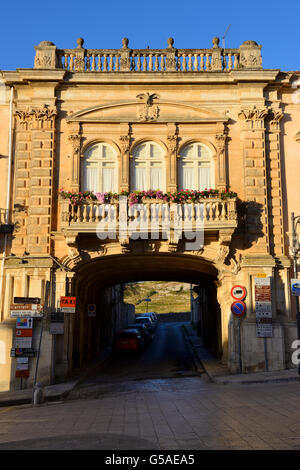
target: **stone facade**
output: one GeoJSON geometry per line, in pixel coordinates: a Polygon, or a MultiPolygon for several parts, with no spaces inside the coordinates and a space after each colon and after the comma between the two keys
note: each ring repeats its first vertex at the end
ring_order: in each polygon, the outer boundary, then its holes
{"type": "MultiPolygon", "coordinates": [[[[110,289],[112,285],[132,280],[156,279],[183,280],[202,283],[216,313],[207,334],[216,336],[212,341],[233,373],[239,370],[238,331],[237,319],[231,315],[231,287],[240,283],[247,288],[247,313],[241,324],[241,350],[243,372],[265,369],[264,340],[255,336],[254,277],[262,274],[272,278],[273,337],[267,339],[269,371],[291,366],[291,341],[296,338],[295,307],[288,288],[291,272],[288,215],[291,211],[300,214],[295,156],[299,153],[300,107],[295,84],[300,74],[263,69],[260,46],[253,41],[246,41],[237,49],[220,49],[218,37],[213,39],[213,47],[206,49],[176,49],[173,38],[169,38],[165,49],[130,50],[128,39],[124,38],[120,49],[85,49],[83,39],[79,38],[75,49],[59,49],[50,41],[43,41],[36,48],[34,68],[0,72],[7,91],[7,100],[0,104],[0,174],[3,189],[0,193],[1,212],[14,227],[13,234],[0,234],[1,261],[0,385],[2,389],[19,387],[14,375],[14,358],[10,358],[16,320],[10,318],[9,306],[15,296],[44,296],[46,282],[50,281],[52,310],[69,285],[78,302],[77,312],[70,317],[58,348],[48,331],[46,318],[44,349],[41,358],[41,380],[47,383],[53,376],[62,378],[72,371],[75,359],[80,366],[92,354],[91,325],[86,318],[86,305],[99,286],[110,289]],[[156,142],[164,152],[167,191],[174,192],[178,187],[179,162],[184,148],[190,143],[200,142],[210,150],[213,159],[214,185],[219,191],[230,190],[237,193],[238,199],[209,199],[205,200],[204,247],[188,251],[172,229],[168,238],[153,240],[112,239],[100,240],[95,235],[97,224],[94,205],[85,205],[76,210],[57,195],[60,188],[76,192],[82,188],[82,167],[86,152],[94,143],[105,142],[113,148],[117,156],[118,192],[130,190],[131,181],[130,168],[134,151],[140,143],[156,142]],[[56,367],[58,353],[63,359],[56,367]],[[13,87],[13,98],[10,103],[10,88],[13,87]],[[6,190],[9,181],[8,204],[6,190]]],[[[31,371],[26,386],[32,384],[35,358],[31,358],[31,371]]]]}

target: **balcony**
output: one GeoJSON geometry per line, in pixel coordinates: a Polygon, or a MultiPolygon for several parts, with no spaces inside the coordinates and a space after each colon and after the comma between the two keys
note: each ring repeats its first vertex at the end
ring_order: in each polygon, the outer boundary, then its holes
{"type": "Polygon", "coordinates": [[[151,237],[151,232],[155,231],[159,237],[170,239],[177,238],[185,231],[196,232],[203,230],[205,234],[215,234],[221,231],[233,232],[237,226],[237,203],[236,198],[227,199],[215,198],[209,198],[197,201],[197,203],[180,203],[166,202],[149,199],[141,203],[130,206],[126,198],[126,202],[114,201],[108,204],[92,201],[85,202],[79,205],[71,204],[68,200],[60,199],[60,223],[61,231],[68,237],[79,234],[88,234],[97,233],[100,238],[112,239],[137,238],[137,234],[143,234],[143,238],[151,237]]]}

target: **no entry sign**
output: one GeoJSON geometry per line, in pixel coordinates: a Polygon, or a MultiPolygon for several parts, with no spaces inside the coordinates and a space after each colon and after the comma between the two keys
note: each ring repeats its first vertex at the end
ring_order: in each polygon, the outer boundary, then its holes
{"type": "Polygon", "coordinates": [[[239,285],[235,285],[231,290],[231,296],[236,300],[241,300],[245,299],[247,293],[245,287],[239,285]]]}
{"type": "Polygon", "coordinates": [[[242,301],[236,301],[232,303],[231,308],[231,312],[236,316],[241,317],[245,315],[246,311],[246,304],[242,301]]]}

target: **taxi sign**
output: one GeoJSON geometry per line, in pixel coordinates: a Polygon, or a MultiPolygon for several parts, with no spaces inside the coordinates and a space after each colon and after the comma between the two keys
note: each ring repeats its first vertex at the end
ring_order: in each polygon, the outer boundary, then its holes
{"type": "Polygon", "coordinates": [[[76,297],[62,296],[61,295],[60,304],[60,308],[62,312],[65,312],[74,313],[76,309],[76,297]]]}
{"type": "Polygon", "coordinates": [[[246,304],[242,301],[239,300],[232,303],[231,307],[231,311],[235,316],[240,317],[244,316],[246,312],[246,304]]]}
{"type": "Polygon", "coordinates": [[[243,300],[246,296],[247,293],[245,287],[239,285],[235,285],[231,290],[231,296],[236,300],[243,300]]]}

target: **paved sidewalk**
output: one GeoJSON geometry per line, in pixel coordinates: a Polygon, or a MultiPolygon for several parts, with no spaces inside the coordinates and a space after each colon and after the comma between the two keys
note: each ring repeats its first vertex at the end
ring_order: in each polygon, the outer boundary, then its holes
{"type": "MultiPolygon", "coordinates": [[[[189,324],[185,324],[183,327],[188,345],[193,356],[195,366],[199,373],[203,375],[203,368],[211,382],[218,384],[229,385],[272,383],[296,382],[300,380],[297,368],[280,371],[243,374],[231,374],[227,367],[219,361],[214,358],[204,347],[201,339],[193,328],[189,324]]],[[[44,392],[45,402],[63,401],[89,374],[94,373],[97,368],[102,367],[105,362],[109,361],[111,352],[109,347],[101,353],[101,355],[82,372],[80,376],[71,378],[66,382],[54,385],[44,386],[44,392]]],[[[32,388],[29,389],[0,392],[0,407],[12,406],[32,403],[32,388]]]]}
{"type": "Polygon", "coordinates": [[[202,367],[212,382],[220,384],[248,384],[271,383],[278,383],[285,382],[300,381],[300,377],[298,373],[298,368],[288,369],[279,371],[251,373],[245,374],[232,374],[227,367],[211,355],[204,346],[201,337],[198,336],[196,330],[189,324],[185,324],[183,327],[186,337],[189,342],[195,358],[195,366],[199,371],[202,367]]]}
{"type": "MultiPolygon", "coordinates": [[[[95,360],[85,367],[79,376],[73,377],[66,382],[45,386],[43,389],[45,402],[50,402],[64,400],[71,392],[77,386],[98,368],[103,366],[106,362],[110,360],[111,354],[111,348],[105,348],[95,360]]],[[[32,388],[26,389],[0,392],[0,407],[4,407],[18,405],[29,404],[33,402],[33,392],[32,388]]]]}

